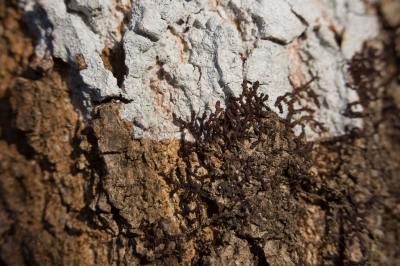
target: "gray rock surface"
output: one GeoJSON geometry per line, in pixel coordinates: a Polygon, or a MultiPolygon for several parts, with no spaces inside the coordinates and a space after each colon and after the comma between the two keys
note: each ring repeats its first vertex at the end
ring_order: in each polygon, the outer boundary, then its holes
{"type": "MultiPolygon", "coordinates": [[[[92,108],[93,103],[112,98],[122,98],[122,116],[135,123],[134,133],[137,138],[148,137],[156,139],[179,138],[179,129],[173,122],[173,114],[188,120],[192,111],[201,114],[205,111],[213,111],[216,101],[221,101],[223,107],[230,94],[237,95],[241,92],[241,81],[246,78],[249,82],[260,81],[260,91],[269,95],[269,102],[273,106],[277,98],[306,83],[314,77],[319,77],[310,85],[319,98],[320,107],[305,99],[299,107],[306,107],[316,110],[313,114],[315,120],[324,123],[328,131],[322,134],[309,126],[305,127],[309,139],[342,134],[346,125],[362,126],[361,118],[349,118],[342,115],[349,103],[358,101],[358,94],[347,86],[346,61],[362,48],[363,42],[377,34],[377,18],[367,12],[362,0],[317,1],[313,0],[300,1],[294,0],[232,0],[210,1],[203,0],[183,1],[146,0],[133,2],[110,0],[73,0],[68,2],[48,0],[19,0],[26,16],[30,18],[32,31],[37,39],[36,54],[42,58],[47,53],[75,65],[77,56],[83,57],[85,66],[78,72],[88,89],[82,92],[88,110],[92,108]],[[120,88],[112,72],[106,69],[100,55],[105,46],[114,49],[122,41],[127,72],[120,88]],[[128,17],[129,23],[124,25],[124,16],[128,17]]],[[[360,111],[362,106],[354,106],[353,111],[360,111]]]]}

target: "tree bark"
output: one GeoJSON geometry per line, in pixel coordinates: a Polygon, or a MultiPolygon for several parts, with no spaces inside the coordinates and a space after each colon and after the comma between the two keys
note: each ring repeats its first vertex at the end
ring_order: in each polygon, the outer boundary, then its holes
{"type": "Polygon", "coordinates": [[[399,265],[400,209],[399,197],[400,103],[400,21],[397,15],[400,5],[394,0],[383,0],[377,3],[358,1],[334,1],[330,4],[312,0],[300,4],[296,1],[172,1],[168,2],[146,1],[61,1],[56,5],[51,1],[9,1],[0,2],[1,37],[0,42],[0,200],[0,265],[399,265]]]}

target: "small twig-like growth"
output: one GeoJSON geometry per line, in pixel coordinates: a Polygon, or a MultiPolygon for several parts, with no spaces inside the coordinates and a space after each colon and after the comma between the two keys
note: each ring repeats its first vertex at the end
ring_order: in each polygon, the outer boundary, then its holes
{"type": "Polygon", "coordinates": [[[299,136],[294,136],[292,128],[300,124],[304,129],[304,123],[313,122],[323,130],[323,125],[314,121],[312,116],[313,110],[307,107],[298,109],[294,108],[295,103],[307,96],[311,97],[314,103],[319,106],[318,98],[309,85],[315,78],[296,90],[293,94],[286,94],[278,99],[274,105],[283,110],[282,104],[286,104],[289,111],[286,119],[281,118],[267,105],[268,95],[258,94],[259,82],[255,82],[250,88],[246,79],[242,83],[243,93],[238,97],[230,96],[226,110],[221,108],[219,100],[215,106],[215,111],[209,115],[205,113],[198,119],[193,112],[189,122],[175,116],[176,121],[181,125],[182,132],[187,131],[195,138],[195,142],[189,142],[182,138],[181,147],[178,154],[185,166],[184,172],[180,167],[168,173],[159,172],[171,187],[170,196],[178,196],[178,204],[175,214],[185,221],[181,226],[184,233],[176,235],[171,235],[163,229],[161,234],[165,240],[156,234],[157,224],[143,223],[142,227],[146,232],[143,238],[146,247],[160,254],[169,253],[166,247],[173,241],[191,236],[202,228],[212,226],[228,226],[239,227],[250,216],[253,206],[257,204],[254,200],[254,192],[272,191],[281,182],[289,184],[294,191],[300,190],[311,179],[308,170],[311,164],[311,158],[310,153],[314,143],[306,141],[304,132],[299,136]],[[292,121],[293,116],[304,112],[311,114],[292,121]]]}

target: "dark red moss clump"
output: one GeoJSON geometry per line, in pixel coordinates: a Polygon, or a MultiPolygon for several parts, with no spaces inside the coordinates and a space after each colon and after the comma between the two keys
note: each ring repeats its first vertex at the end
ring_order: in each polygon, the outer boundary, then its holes
{"type": "MultiPolygon", "coordinates": [[[[292,121],[293,115],[305,110],[295,110],[293,106],[300,97],[302,90],[307,96],[313,93],[308,83],[291,95],[287,94],[279,98],[276,104],[282,110],[282,102],[288,106],[289,114],[286,120],[280,117],[267,105],[268,95],[258,94],[259,83],[255,82],[250,88],[245,80],[242,85],[243,93],[238,97],[230,96],[226,110],[222,109],[219,102],[216,103],[215,111],[208,116],[205,112],[201,118],[196,119],[196,114],[192,113],[191,121],[187,122],[179,118],[175,118],[182,125],[182,132],[186,131],[197,139],[193,142],[183,140],[178,154],[184,163],[169,173],[160,173],[171,187],[170,196],[176,194],[179,199],[179,207],[174,213],[183,221],[181,225],[182,233],[174,235],[163,228],[162,222],[150,223],[143,221],[141,227],[145,234],[143,239],[145,246],[161,256],[175,255],[180,256],[179,247],[184,241],[189,241],[204,228],[207,227],[214,231],[214,238],[208,242],[195,242],[198,253],[206,255],[217,252],[225,233],[232,230],[243,237],[250,226],[257,225],[261,231],[268,230],[270,237],[280,239],[293,249],[291,255],[294,261],[298,260],[298,251],[294,250],[295,240],[298,235],[296,222],[300,211],[295,200],[301,190],[304,194],[313,187],[314,177],[308,172],[312,164],[311,155],[313,143],[306,140],[304,132],[297,137],[293,132],[293,127],[307,121],[314,121],[310,116],[302,117],[296,121],[292,121]],[[168,249],[169,245],[178,247],[174,250],[168,249]],[[281,228],[283,222],[286,228],[281,228]]],[[[267,240],[266,236],[260,239],[249,238],[252,247],[256,249],[267,240]]],[[[198,256],[198,261],[205,259],[198,256]]],[[[314,93],[314,100],[318,102],[314,93]]]]}

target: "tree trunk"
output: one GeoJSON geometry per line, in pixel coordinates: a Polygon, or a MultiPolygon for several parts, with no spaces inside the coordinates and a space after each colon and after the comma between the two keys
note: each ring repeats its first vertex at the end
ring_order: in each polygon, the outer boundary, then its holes
{"type": "Polygon", "coordinates": [[[1,38],[0,43],[0,200],[0,265],[340,265],[399,265],[400,211],[399,159],[400,141],[400,22],[398,1],[239,0],[145,1],[109,0],[99,1],[7,0],[0,3],[1,38]]]}

